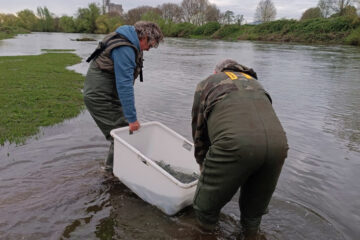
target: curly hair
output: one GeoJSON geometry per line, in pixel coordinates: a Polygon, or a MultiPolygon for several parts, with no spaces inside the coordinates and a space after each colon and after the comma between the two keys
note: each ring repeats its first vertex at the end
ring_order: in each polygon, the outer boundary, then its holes
{"type": "Polygon", "coordinates": [[[222,72],[226,70],[230,70],[239,71],[248,74],[256,79],[257,79],[257,75],[255,71],[251,68],[245,67],[247,66],[242,65],[235,61],[231,59],[226,59],[217,64],[215,68],[215,72],[218,73],[222,72]]]}
{"type": "Polygon", "coordinates": [[[215,68],[215,72],[219,73],[225,70],[226,69],[233,67],[237,65],[239,65],[239,63],[231,59],[227,59],[225,60],[224,60],[218,63],[215,68]]]}
{"type": "Polygon", "coordinates": [[[139,39],[145,38],[146,37],[151,40],[154,40],[156,44],[156,46],[162,41],[164,37],[162,32],[160,28],[156,23],[145,21],[139,21],[134,24],[134,26],[136,31],[139,39]]]}

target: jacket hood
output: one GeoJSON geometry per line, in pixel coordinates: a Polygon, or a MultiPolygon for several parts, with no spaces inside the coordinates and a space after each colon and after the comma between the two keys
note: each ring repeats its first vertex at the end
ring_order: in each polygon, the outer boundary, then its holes
{"type": "Polygon", "coordinates": [[[134,45],[138,48],[139,52],[140,50],[140,43],[137,34],[135,30],[135,27],[127,25],[125,25],[116,29],[116,32],[123,35],[124,36],[134,45]]]}

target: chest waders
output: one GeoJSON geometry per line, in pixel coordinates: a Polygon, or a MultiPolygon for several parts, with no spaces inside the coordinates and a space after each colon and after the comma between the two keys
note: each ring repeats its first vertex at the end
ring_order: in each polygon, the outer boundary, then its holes
{"type": "Polygon", "coordinates": [[[106,138],[110,143],[109,151],[105,163],[105,168],[110,171],[112,170],[113,162],[113,139],[110,134],[111,129],[127,126],[128,124],[123,112],[122,106],[117,93],[115,77],[111,55],[111,50],[117,47],[125,46],[129,46],[133,48],[136,54],[136,60],[137,66],[134,72],[134,81],[138,74],[142,79],[142,52],[139,52],[135,46],[119,34],[113,33],[105,37],[103,41],[99,43],[99,46],[87,60],[87,61],[91,62],[85,80],[83,92],[84,98],[84,102],[88,110],[95,122],[106,138]]]}
{"type": "Polygon", "coordinates": [[[221,208],[232,199],[236,192],[241,188],[239,203],[241,214],[241,224],[246,231],[256,232],[259,228],[262,215],[266,213],[268,205],[276,186],[288,149],[285,133],[272,107],[268,97],[259,87],[254,79],[239,78],[232,79],[239,90],[230,93],[214,105],[207,118],[207,127],[211,144],[206,156],[194,199],[194,208],[199,221],[206,225],[214,225],[218,220],[221,208]]]}

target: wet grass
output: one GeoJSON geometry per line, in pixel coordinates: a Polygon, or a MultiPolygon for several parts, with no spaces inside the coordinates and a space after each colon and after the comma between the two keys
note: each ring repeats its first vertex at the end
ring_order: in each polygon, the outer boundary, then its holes
{"type": "Polygon", "coordinates": [[[80,62],[81,58],[74,54],[70,53],[47,53],[36,56],[18,56],[0,57],[0,126],[0,144],[4,144],[7,141],[13,143],[23,143],[27,137],[37,134],[39,131],[39,127],[52,125],[61,122],[65,119],[72,118],[79,114],[83,107],[83,103],[81,91],[84,79],[82,75],[66,69],[66,67],[80,62]]]}
{"type": "Polygon", "coordinates": [[[5,39],[13,38],[14,37],[18,34],[30,33],[30,31],[22,28],[17,27],[1,26],[0,27],[0,40],[5,39]]]}
{"type": "Polygon", "coordinates": [[[9,33],[4,32],[0,31],[0,40],[5,39],[11,38],[15,36],[15,34],[9,33]]]}
{"type": "Polygon", "coordinates": [[[41,49],[41,51],[48,52],[72,52],[77,50],[74,49],[41,49]]]}

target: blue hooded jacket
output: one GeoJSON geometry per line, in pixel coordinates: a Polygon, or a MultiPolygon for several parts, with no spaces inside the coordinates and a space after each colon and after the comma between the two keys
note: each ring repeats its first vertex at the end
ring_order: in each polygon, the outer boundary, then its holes
{"type": "MultiPolygon", "coordinates": [[[[111,57],[114,63],[114,67],[116,82],[116,86],[119,98],[122,105],[124,114],[129,123],[134,123],[137,119],[135,106],[134,89],[133,85],[134,77],[134,71],[136,67],[136,54],[133,48],[129,46],[122,46],[112,50],[111,57]]],[[[140,43],[136,32],[134,26],[125,25],[117,28],[116,32],[124,35],[140,52],[140,43]]]]}

